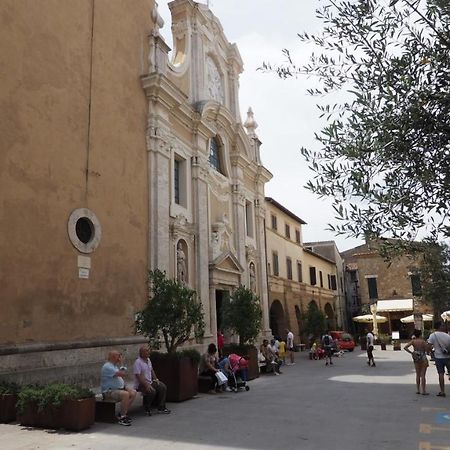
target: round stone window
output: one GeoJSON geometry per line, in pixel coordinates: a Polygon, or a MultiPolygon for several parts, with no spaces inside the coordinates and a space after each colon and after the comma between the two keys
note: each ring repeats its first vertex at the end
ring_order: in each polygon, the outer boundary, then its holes
{"type": "Polygon", "coordinates": [[[94,251],[99,244],[101,237],[101,227],[98,219],[93,212],[86,208],[81,208],[73,211],[69,217],[68,226],[68,232],[71,243],[82,253],[90,253],[94,251]]]}

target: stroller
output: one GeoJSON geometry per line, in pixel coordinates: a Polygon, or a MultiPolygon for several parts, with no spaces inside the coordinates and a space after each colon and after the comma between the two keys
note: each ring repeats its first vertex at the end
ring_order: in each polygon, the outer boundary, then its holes
{"type": "Polygon", "coordinates": [[[228,375],[228,385],[234,393],[244,389],[248,392],[250,388],[247,384],[248,364],[248,360],[241,356],[232,353],[228,357],[230,368],[228,375]]]}

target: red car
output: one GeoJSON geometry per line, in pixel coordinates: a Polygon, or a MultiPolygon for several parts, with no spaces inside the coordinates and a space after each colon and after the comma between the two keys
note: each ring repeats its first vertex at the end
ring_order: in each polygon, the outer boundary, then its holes
{"type": "Polygon", "coordinates": [[[352,335],[346,332],[342,331],[330,331],[330,334],[333,339],[337,342],[338,349],[341,350],[347,350],[351,352],[353,351],[355,347],[355,343],[352,335]]]}

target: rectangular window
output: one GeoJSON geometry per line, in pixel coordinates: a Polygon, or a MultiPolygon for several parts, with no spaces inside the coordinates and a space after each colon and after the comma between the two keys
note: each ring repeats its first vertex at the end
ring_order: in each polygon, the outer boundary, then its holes
{"type": "Polygon", "coordinates": [[[287,224],[285,224],[285,234],[286,238],[290,239],[290,226],[287,224]]]}
{"type": "Polygon", "coordinates": [[[310,268],[309,266],[310,278],[310,283],[311,285],[315,285],[317,284],[316,273],[316,268],[311,266],[310,268]]]}
{"type": "Polygon", "coordinates": [[[331,275],[329,274],[327,274],[328,288],[329,289],[331,289],[331,275]]]}
{"type": "Polygon", "coordinates": [[[252,202],[248,201],[246,201],[246,206],[245,210],[246,216],[246,233],[248,237],[252,237],[254,236],[253,229],[253,207],[252,202]]]}
{"type": "Polygon", "coordinates": [[[184,207],[187,207],[187,176],[186,172],[187,168],[186,160],[182,158],[175,154],[173,168],[173,183],[174,195],[173,199],[175,203],[184,207]]]}
{"type": "Polygon", "coordinates": [[[368,287],[369,295],[369,299],[378,299],[377,286],[377,278],[373,277],[369,278],[367,278],[368,287]]]}
{"type": "Polygon", "coordinates": [[[295,232],[295,237],[296,243],[300,244],[301,242],[300,230],[298,229],[296,229],[295,232]]]}
{"type": "Polygon", "coordinates": [[[302,263],[298,261],[297,264],[297,269],[298,281],[301,282],[303,281],[302,272],[302,263]]]}
{"type": "Polygon", "coordinates": [[[320,288],[321,286],[323,289],[324,284],[323,286],[323,276],[322,271],[319,271],[320,288]]]}
{"type": "Polygon", "coordinates": [[[277,218],[276,216],[272,214],[271,217],[271,226],[273,230],[277,230],[277,218]]]}
{"type": "Polygon", "coordinates": [[[273,265],[273,272],[274,276],[279,276],[279,269],[278,258],[278,254],[275,252],[274,251],[272,255],[273,265]]]}
{"type": "Polygon", "coordinates": [[[422,294],[422,290],[420,276],[419,274],[412,274],[411,277],[412,295],[415,296],[421,296],[422,294]]]}
{"type": "Polygon", "coordinates": [[[290,280],[292,280],[292,262],[291,258],[287,257],[286,260],[287,274],[287,278],[290,280]]]}
{"type": "Polygon", "coordinates": [[[330,277],[331,287],[332,290],[337,290],[336,276],[335,275],[331,275],[330,277]]]}
{"type": "Polygon", "coordinates": [[[180,204],[180,163],[177,159],[174,162],[174,199],[175,203],[180,204]]]}

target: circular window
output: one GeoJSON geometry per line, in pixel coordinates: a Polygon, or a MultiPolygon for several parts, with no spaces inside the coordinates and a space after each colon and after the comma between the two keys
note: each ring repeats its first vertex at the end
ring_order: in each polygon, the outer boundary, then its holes
{"type": "Polygon", "coordinates": [[[80,241],[86,244],[90,241],[94,234],[94,228],[92,223],[88,218],[84,217],[77,220],[75,230],[76,230],[76,234],[80,241]]]}
{"type": "Polygon", "coordinates": [[[81,208],[73,211],[69,217],[68,226],[68,232],[71,243],[82,253],[91,253],[96,249],[100,241],[101,235],[101,226],[95,214],[87,208],[81,208]]]}

